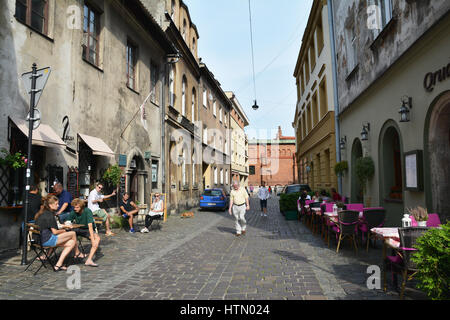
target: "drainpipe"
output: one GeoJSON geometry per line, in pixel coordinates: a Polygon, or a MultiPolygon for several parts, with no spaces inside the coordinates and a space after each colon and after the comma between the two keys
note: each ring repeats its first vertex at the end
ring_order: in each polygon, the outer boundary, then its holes
{"type": "MultiPolygon", "coordinates": [[[[333,84],[333,91],[335,111],[335,132],[336,154],[336,161],[339,162],[341,161],[340,136],[339,113],[339,101],[338,97],[337,74],[337,66],[336,57],[335,38],[334,26],[333,9],[333,0],[328,0],[328,18],[330,33],[331,55],[332,66],[333,84]]],[[[342,177],[338,174],[338,190],[339,194],[342,194],[342,177]]]]}

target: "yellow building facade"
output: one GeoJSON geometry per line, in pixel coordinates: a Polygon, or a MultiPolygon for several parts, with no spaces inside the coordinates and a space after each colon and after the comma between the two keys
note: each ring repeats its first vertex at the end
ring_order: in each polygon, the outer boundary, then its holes
{"type": "Polygon", "coordinates": [[[334,172],[334,168],[336,161],[335,120],[333,93],[331,54],[327,1],[315,0],[313,4],[305,31],[302,39],[302,43],[294,73],[297,87],[297,105],[293,124],[296,134],[296,155],[298,171],[299,183],[309,184],[312,190],[317,191],[324,189],[328,191],[332,188],[337,188],[337,177],[334,172]]]}

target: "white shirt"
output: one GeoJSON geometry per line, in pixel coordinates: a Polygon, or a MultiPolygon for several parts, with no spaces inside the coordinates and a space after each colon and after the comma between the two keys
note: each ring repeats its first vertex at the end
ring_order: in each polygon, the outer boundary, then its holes
{"type": "Polygon", "coordinates": [[[101,209],[98,203],[93,203],[94,199],[95,200],[103,199],[104,197],[105,196],[99,193],[98,193],[96,189],[93,189],[90,193],[88,199],[88,208],[93,212],[94,212],[101,209]]]}
{"type": "Polygon", "coordinates": [[[153,210],[151,210],[147,213],[151,216],[159,215],[163,215],[165,213],[163,212],[155,212],[163,209],[163,200],[159,200],[153,204],[153,210]]]}
{"type": "Polygon", "coordinates": [[[258,191],[258,196],[260,200],[267,200],[270,196],[268,189],[265,187],[260,187],[258,191]]]}

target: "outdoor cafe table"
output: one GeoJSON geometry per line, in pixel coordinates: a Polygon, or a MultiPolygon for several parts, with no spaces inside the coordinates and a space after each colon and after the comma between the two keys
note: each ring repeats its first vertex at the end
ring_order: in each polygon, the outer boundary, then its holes
{"type": "Polygon", "coordinates": [[[374,234],[375,234],[376,238],[381,239],[383,239],[383,249],[382,254],[383,262],[386,258],[387,254],[387,248],[391,248],[395,250],[399,248],[400,246],[400,242],[398,228],[386,227],[381,227],[379,228],[373,228],[369,231],[374,234]]]}

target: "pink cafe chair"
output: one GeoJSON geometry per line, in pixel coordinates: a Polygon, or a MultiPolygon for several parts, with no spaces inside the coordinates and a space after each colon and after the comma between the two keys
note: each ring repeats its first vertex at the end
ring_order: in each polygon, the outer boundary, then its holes
{"type": "MultiPolygon", "coordinates": [[[[432,214],[428,214],[428,219],[426,225],[428,227],[437,227],[442,224],[441,223],[440,219],[438,214],[434,213],[430,213],[432,214]]],[[[418,225],[418,224],[413,215],[410,215],[411,221],[411,226],[413,227],[417,227],[418,225]]]]}
{"type": "Polygon", "coordinates": [[[367,237],[367,246],[366,250],[368,253],[369,244],[371,239],[375,240],[374,246],[376,242],[376,236],[371,234],[370,230],[373,228],[383,227],[385,220],[386,213],[384,207],[373,207],[371,208],[363,208],[363,217],[359,224],[358,228],[361,232],[362,238],[362,242],[364,242],[364,235],[368,236],[367,237]]]}
{"type": "Polygon", "coordinates": [[[326,212],[333,212],[333,207],[335,203],[333,202],[334,203],[329,203],[321,204],[322,218],[322,233],[325,237],[325,241],[327,241],[328,242],[328,246],[329,248],[329,237],[330,229],[334,226],[336,226],[335,223],[328,219],[324,214],[326,212]],[[325,228],[327,229],[325,232],[325,228]]]}
{"type": "Polygon", "coordinates": [[[360,203],[352,203],[350,204],[345,204],[345,210],[349,210],[354,211],[363,212],[364,206],[364,204],[360,203]]]}
{"type": "MultiPolygon", "coordinates": [[[[386,272],[391,271],[393,276],[396,274],[401,274],[402,278],[402,284],[400,294],[400,299],[403,299],[406,284],[407,280],[411,280],[418,270],[416,264],[410,259],[416,249],[414,247],[416,241],[423,233],[427,231],[427,228],[423,227],[412,227],[408,228],[398,228],[400,239],[400,247],[396,250],[397,252],[395,256],[387,256],[384,262],[383,280],[385,292],[387,289],[386,272]]],[[[396,278],[392,277],[392,280],[396,282],[396,278]]]]}

